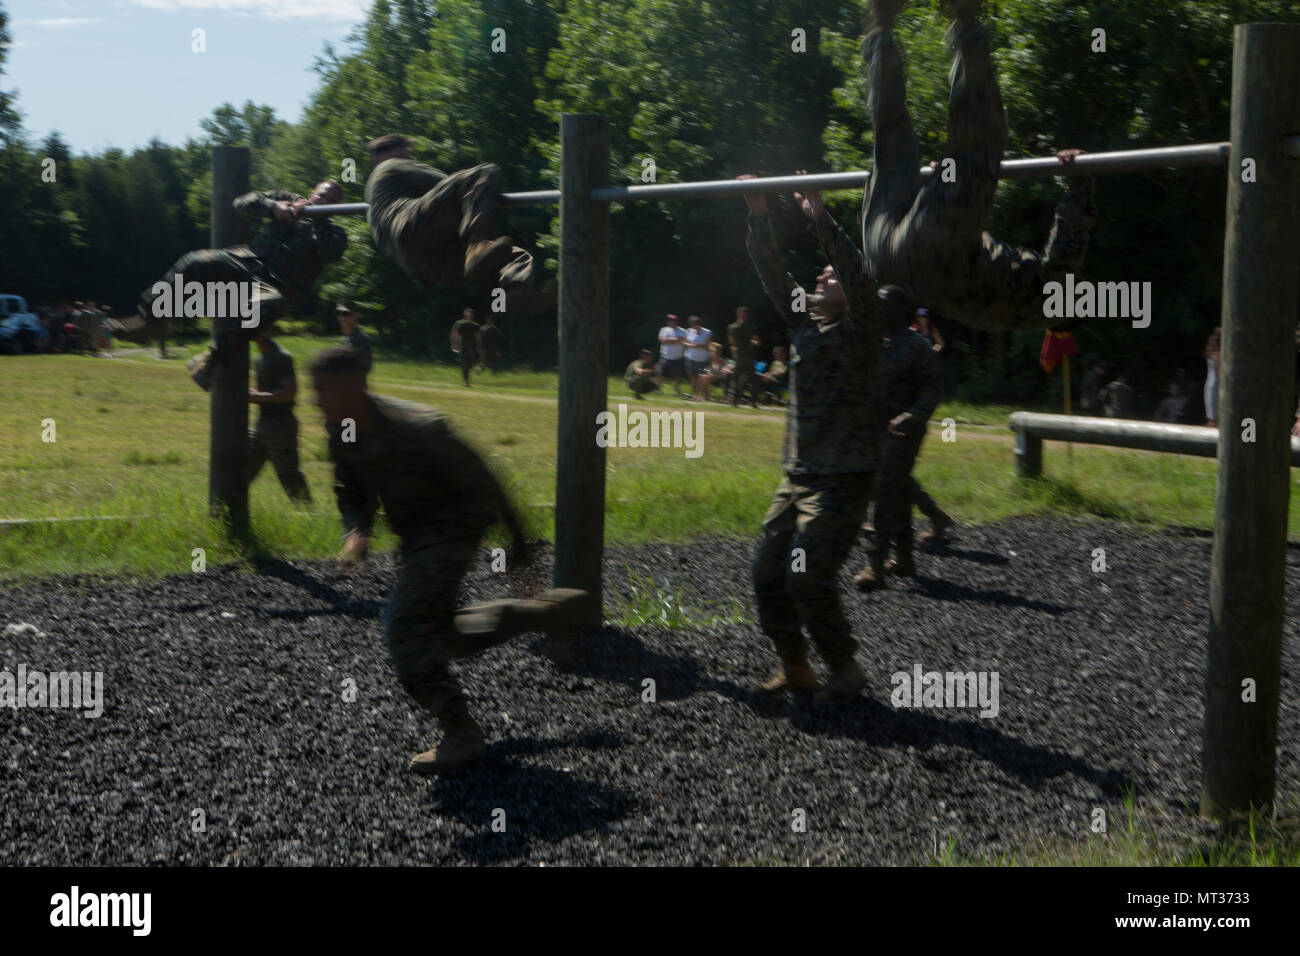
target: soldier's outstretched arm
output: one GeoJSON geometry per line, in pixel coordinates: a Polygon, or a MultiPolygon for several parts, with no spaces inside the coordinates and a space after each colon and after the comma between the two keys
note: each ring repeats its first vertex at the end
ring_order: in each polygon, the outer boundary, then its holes
{"type": "Polygon", "coordinates": [[[776,242],[769,214],[765,212],[757,213],[751,210],[748,219],[747,247],[764,291],[790,330],[797,330],[807,316],[793,311],[794,291],[801,288],[786,270],[785,260],[776,242]]]}
{"type": "Polygon", "coordinates": [[[278,202],[291,203],[304,198],[287,190],[273,190],[275,191],[250,192],[236,198],[232,205],[237,216],[242,219],[263,219],[271,216],[278,202]]]}

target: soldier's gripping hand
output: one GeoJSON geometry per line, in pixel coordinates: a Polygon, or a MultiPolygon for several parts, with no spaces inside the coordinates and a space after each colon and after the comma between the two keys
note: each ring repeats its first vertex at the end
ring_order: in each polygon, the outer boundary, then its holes
{"type": "Polygon", "coordinates": [[[1063,165],[1070,164],[1077,156],[1085,154],[1086,150],[1074,148],[1059,150],[1056,154],[1058,161],[1063,165]]]}
{"type": "MultiPolygon", "coordinates": [[[[824,210],[822,199],[818,190],[809,189],[802,192],[795,192],[793,197],[798,201],[805,216],[810,220],[816,220],[824,210]]],[[[798,175],[807,175],[806,170],[796,170],[798,175]]]]}
{"type": "Polygon", "coordinates": [[[369,536],[357,531],[351,531],[347,536],[337,559],[339,565],[343,567],[354,566],[365,561],[370,540],[369,536]]]}
{"type": "Polygon", "coordinates": [[[904,412],[892,419],[888,425],[888,430],[890,434],[896,437],[909,437],[913,431],[913,417],[910,412],[904,412]]]}
{"type": "MultiPolygon", "coordinates": [[[[766,198],[763,194],[756,193],[754,194],[745,194],[744,198],[751,213],[762,215],[767,213],[766,198]]],[[[749,180],[757,178],[754,174],[743,174],[736,177],[739,180],[749,180]]]]}
{"type": "Polygon", "coordinates": [[[275,202],[272,208],[272,217],[278,222],[285,225],[291,224],[296,221],[298,214],[298,208],[294,204],[284,200],[280,200],[275,202]]]}

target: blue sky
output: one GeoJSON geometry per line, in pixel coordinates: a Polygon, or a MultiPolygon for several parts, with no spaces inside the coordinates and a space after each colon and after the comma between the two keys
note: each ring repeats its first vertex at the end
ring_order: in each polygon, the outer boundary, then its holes
{"type": "Polygon", "coordinates": [[[225,101],[240,105],[247,99],[273,106],[278,117],[297,121],[318,78],[309,69],[327,41],[339,46],[368,9],[370,0],[0,0],[9,17],[11,44],[0,85],[16,92],[25,131],[36,142],[57,129],[76,152],[98,152],[110,146],[126,149],[144,145],[154,136],[174,145],[200,133],[198,122],[225,101]],[[192,31],[197,27],[206,31],[206,53],[192,52],[192,31]]]}

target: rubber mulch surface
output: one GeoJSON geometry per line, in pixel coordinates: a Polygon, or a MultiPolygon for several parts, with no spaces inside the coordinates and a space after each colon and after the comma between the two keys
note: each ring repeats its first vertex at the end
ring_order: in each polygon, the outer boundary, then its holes
{"type": "MultiPolygon", "coordinates": [[[[15,625],[0,640],[0,667],[103,672],[105,705],[98,720],[64,708],[0,711],[0,864],[539,864],[910,863],[927,861],[952,838],[972,857],[1087,841],[1094,808],[1104,807],[1115,827],[1126,787],[1154,808],[1182,818],[1197,796],[1211,540],[1204,532],[1140,532],[1104,523],[1020,519],[961,531],[951,547],[918,554],[920,576],[867,596],[847,586],[866,554],[856,549],[841,578],[869,689],[854,703],[815,706],[806,694],[769,699],[755,690],[774,668],[771,648],[755,623],[735,623],[737,602],[752,608],[748,571],[753,542],[718,541],[606,549],[607,614],[650,581],[685,610],[690,627],[609,627],[588,636],[580,663],[557,668],[545,637],[526,637],[457,666],[490,743],[486,761],[454,778],[415,777],[405,769],[410,755],[437,741],[436,724],[415,710],[390,671],[379,614],[395,567],[388,554],[349,574],[326,562],[264,563],[256,574],[225,567],[135,585],[107,578],[65,578],[0,590],[0,625],[15,625]],[[980,717],[980,707],[894,707],[892,674],[923,670],[998,673],[997,716],[980,717]],[[1105,548],[1106,572],[1093,571],[1095,548],[1105,548]]],[[[1298,790],[1297,654],[1296,619],[1287,613],[1277,790],[1298,790]]],[[[466,601],[504,595],[511,584],[490,570],[487,550],[466,584],[466,601]]],[[[1287,605],[1296,607],[1300,575],[1290,572],[1287,605]]]]}

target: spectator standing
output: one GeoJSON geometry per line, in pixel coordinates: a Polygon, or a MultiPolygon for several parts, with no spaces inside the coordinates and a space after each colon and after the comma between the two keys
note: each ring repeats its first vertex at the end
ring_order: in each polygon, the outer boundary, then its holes
{"type": "Polygon", "coordinates": [[[1218,426],[1218,391],[1221,332],[1220,327],[1216,326],[1208,337],[1204,351],[1206,362],[1206,377],[1203,391],[1206,420],[1205,424],[1209,426],[1218,426]]]}
{"type": "Polygon", "coordinates": [[[676,396],[681,397],[681,384],[686,378],[685,352],[686,348],[686,331],[680,325],[678,316],[669,313],[666,318],[667,324],[659,330],[658,338],[660,345],[659,376],[661,385],[664,379],[673,380],[676,396]]]}
{"type": "Polygon", "coordinates": [[[1102,389],[1098,396],[1107,417],[1125,419],[1131,419],[1135,417],[1136,411],[1136,395],[1133,389],[1129,386],[1125,375],[1120,375],[1102,389]]]}
{"type": "Polygon", "coordinates": [[[691,315],[685,338],[687,371],[692,387],[691,400],[706,401],[708,397],[709,377],[711,358],[712,331],[703,327],[701,317],[697,315],[691,315]]]}

